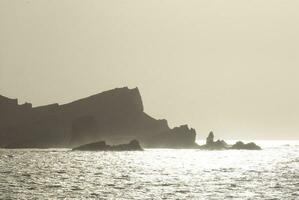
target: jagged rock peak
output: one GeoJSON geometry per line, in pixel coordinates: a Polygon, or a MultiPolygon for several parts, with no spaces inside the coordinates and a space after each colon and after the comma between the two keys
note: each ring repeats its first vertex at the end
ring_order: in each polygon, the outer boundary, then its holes
{"type": "Polygon", "coordinates": [[[208,145],[213,143],[214,141],[214,134],[211,130],[207,138],[206,139],[206,144],[208,145]]]}
{"type": "Polygon", "coordinates": [[[187,124],[183,124],[185,125],[180,125],[179,127],[175,127],[173,128],[174,130],[177,129],[189,131],[194,130],[196,129],[190,128],[189,128],[187,124]]]}

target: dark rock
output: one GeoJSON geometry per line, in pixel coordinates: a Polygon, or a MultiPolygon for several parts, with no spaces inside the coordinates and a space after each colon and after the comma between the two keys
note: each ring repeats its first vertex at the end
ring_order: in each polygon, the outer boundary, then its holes
{"type": "Polygon", "coordinates": [[[206,139],[206,144],[199,147],[200,149],[211,150],[221,150],[226,149],[228,148],[228,144],[223,140],[220,140],[214,141],[214,135],[212,131],[211,131],[206,139]]]}
{"type": "Polygon", "coordinates": [[[206,140],[206,145],[209,145],[214,143],[214,135],[212,131],[211,131],[208,136],[206,140]]]}
{"type": "Polygon", "coordinates": [[[102,141],[88,144],[77,147],[72,149],[74,151],[78,150],[79,151],[141,151],[143,150],[138,141],[137,140],[133,140],[128,143],[129,144],[111,145],[107,145],[105,141],[102,141]]]}
{"type": "Polygon", "coordinates": [[[227,144],[224,140],[220,140],[214,141],[214,136],[213,132],[210,132],[209,135],[206,140],[206,144],[204,145],[199,146],[199,149],[210,150],[219,150],[236,149],[253,150],[261,150],[261,147],[260,147],[254,143],[252,143],[244,144],[244,143],[240,141],[233,145],[231,145],[227,144]]]}
{"type": "Polygon", "coordinates": [[[231,149],[235,149],[242,150],[242,149],[247,150],[261,150],[261,147],[252,142],[250,143],[248,143],[246,144],[241,141],[239,141],[237,142],[229,148],[231,149]]]}
{"type": "Polygon", "coordinates": [[[195,129],[191,128],[190,128],[186,125],[181,125],[183,126],[173,128],[173,129],[168,130],[156,135],[152,136],[147,140],[149,141],[148,145],[145,146],[148,148],[198,148],[199,146],[195,143],[196,137],[196,133],[195,129]]]}
{"type": "Polygon", "coordinates": [[[63,105],[53,104],[31,108],[31,104],[19,105],[17,99],[9,99],[0,95],[0,147],[19,148],[71,148],[96,141],[104,140],[111,144],[119,144],[136,138],[144,147],[192,148],[196,148],[195,138],[196,134],[194,129],[190,129],[186,126],[182,126],[174,129],[170,129],[166,120],[158,120],[153,118],[144,112],[144,108],[140,93],[138,88],[131,89],[124,87],[107,91],[63,105]]]}

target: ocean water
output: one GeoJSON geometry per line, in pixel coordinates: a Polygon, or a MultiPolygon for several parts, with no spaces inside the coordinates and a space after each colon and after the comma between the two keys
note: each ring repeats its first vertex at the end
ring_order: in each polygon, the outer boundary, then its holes
{"type": "Polygon", "coordinates": [[[184,150],[156,149],[147,149],[142,152],[73,152],[68,149],[48,149],[44,150],[34,149],[24,149],[14,150],[0,149],[0,199],[281,199],[292,200],[299,199],[299,141],[257,141],[264,149],[260,151],[232,150],[222,151],[184,150]]]}

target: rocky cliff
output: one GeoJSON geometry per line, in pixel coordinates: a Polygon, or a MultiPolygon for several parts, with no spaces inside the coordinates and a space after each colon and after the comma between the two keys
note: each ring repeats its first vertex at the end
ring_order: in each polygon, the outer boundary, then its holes
{"type": "Polygon", "coordinates": [[[173,129],[169,128],[166,120],[156,120],[145,113],[140,93],[138,88],[130,89],[125,87],[111,90],[66,104],[62,105],[54,104],[38,107],[33,107],[28,103],[19,105],[17,100],[0,96],[0,147],[17,148],[29,148],[72,147],[96,141],[104,140],[112,144],[125,143],[133,139],[138,139],[144,147],[163,147],[174,148],[187,147],[191,148],[195,146],[195,138],[196,134],[194,129],[189,129],[186,125],[173,129]]]}

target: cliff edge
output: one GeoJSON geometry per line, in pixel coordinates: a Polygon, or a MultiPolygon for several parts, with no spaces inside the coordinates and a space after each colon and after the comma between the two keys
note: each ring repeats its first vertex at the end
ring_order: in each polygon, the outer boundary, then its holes
{"type": "Polygon", "coordinates": [[[192,148],[196,147],[195,139],[196,133],[194,129],[189,129],[187,125],[171,129],[166,120],[157,120],[145,113],[141,96],[138,88],[129,89],[128,86],[107,91],[63,105],[53,104],[44,106],[34,107],[29,103],[19,105],[17,99],[10,99],[0,95],[0,147],[15,148],[58,148],[56,147],[70,148],[97,141],[106,141],[111,144],[126,143],[136,138],[144,148],[160,148],[164,147],[171,148],[192,148]]]}

